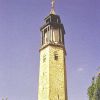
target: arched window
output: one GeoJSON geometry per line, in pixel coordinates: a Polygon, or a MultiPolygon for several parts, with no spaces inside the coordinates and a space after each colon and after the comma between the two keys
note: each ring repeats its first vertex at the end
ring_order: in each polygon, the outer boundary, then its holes
{"type": "Polygon", "coordinates": [[[47,37],[47,27],[44,31],[44,38],[46,44],[48,40],[47,37]]]}
{"type": "Polygon", "coordinates": [[[55,42],[59,42],[59,29],[53,29],[53,41],[55,42]]]}

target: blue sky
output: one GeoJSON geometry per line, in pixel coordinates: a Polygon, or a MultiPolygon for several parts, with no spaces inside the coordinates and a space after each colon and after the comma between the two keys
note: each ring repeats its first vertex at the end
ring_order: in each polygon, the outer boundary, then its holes
{"type": "MultiPolygon", "coordinates": [[[[47,16],[49,15],[50,9],[50,0],[0,0],[0,100],[2,96],[8,96],[8,100],[37,100],[38,89],[39,61],[40,36],[40,28],[43,23],[43,19],[47,16]]],[[[57,14],[60,15],[62,22],[64,25],[66,33],[65,38],[65,44],[67,52],[66,63],[67,61],[67,68],[68,90],[68,94],[69,100],[88,100],[87,92],[87,88],[88,88],[91,82],[91,78],[95,75],[98,70],[97,69],[100,65],[100,5],[100,1],[98,0],[56,0],[56,5],[55,9],[57,14]]]]}

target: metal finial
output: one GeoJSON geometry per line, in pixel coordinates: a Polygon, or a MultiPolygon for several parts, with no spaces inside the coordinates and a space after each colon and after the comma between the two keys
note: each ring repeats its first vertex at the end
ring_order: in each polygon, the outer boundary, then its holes
{"type": "Polygon", "coordinates": [[[50,14],[55,14],[55,0],[52,0],[51,3],[51,9],[50,14]]]}

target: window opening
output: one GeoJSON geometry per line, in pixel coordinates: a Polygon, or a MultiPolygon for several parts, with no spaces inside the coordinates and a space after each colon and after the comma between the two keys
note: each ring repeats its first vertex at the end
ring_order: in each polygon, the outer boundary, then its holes
{"type": "Polygon", "coordinates": [[[44,55],[43,58],[43,62],[47,61],[46,60],[46,55],[44,55]]]}
{"type": "Polygon", "coordinates": [[[46,23],[50,23],[50,18],[46,20],[46,23]]]}
{"type": "Polygon", "coordinates": [[[57,60],[58,60],[58,55],[55,51],[54,55],[54,59],[57,60]]]}
{"type": "Polygon", "coordinates": [[[59,100],[59,94],[58,96],[58,100],[59,100]]]}
{"type": "Polygon", "coordinates": [[[47,36],[47,27],[44,31],[44,35],[45,43],[48,41],[47,36]]]}
{"type": "Polygon", "coordinates": [[[47,29],[48,28],[44,29],[44,33],[48,32],[47,31],[47,29]]]}

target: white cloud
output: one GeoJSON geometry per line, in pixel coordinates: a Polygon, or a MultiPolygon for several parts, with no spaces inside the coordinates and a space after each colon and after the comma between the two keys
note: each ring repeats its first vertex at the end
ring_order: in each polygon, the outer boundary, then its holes
{"type": "Polygon", "coordinates": [[[81,72],[85,70],[81,67],[76,70],[79,72],[81,72]]]}

